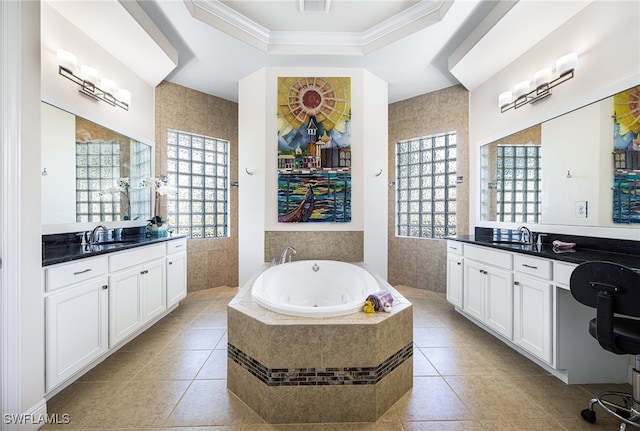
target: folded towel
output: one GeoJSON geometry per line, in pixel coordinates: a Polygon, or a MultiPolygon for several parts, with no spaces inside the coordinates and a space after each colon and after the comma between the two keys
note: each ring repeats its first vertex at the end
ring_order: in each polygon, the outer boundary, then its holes
{"type": "Polygon", "coordinates": [[[576,243],[572,243],[564,242],[558,240],[554,240],[552,243],[554,250],[568,250],[574,248],[576,245],[576,243]]]}
{"type": "Polygon", "coordinates": [[[371,301],[374,306],[375,311],[385,311],[385,306],[391,307],[393,303],[393,297],[390,292],[386,291],[379,291],[369,295],[366,299],[366,301],[371,301]]]}

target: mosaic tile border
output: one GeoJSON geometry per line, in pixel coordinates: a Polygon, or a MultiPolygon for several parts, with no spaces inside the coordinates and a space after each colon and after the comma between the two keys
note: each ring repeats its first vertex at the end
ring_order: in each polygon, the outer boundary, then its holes
{"type": "Polygon", "coordinates": [[[370,385],[375,384],[413,355],[413,343],[411,342],[378,365],[374,367],[305,368],[269,368],[262,364],[228,342],[228,358],[246,370],[268,386],[302,386],[325,385],[370,385]]]}

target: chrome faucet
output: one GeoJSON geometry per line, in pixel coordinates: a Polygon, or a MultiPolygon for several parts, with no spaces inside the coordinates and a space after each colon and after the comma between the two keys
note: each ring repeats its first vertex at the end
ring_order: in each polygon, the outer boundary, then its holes
{"type": "MultiPolygon", "coordinates": [[[[287,262],[287,256],[289,251],[291,251],[291,254],[295,254],[297,253],[296,249],[291,246],[286,246],[288,247],[285,247],[281,255],[280,262],[280,264],[283,264],[287,262]]],[[[291,260],[291,255],[289,255],[289,263],[291,260]]]]}
{"type": "Polygon", "coordinates": [[[533,235],[529,228],[523,225],[523,226],[518,227],[518,229],[517,229],[520,233],[521,237],[520,242],[523,243],[528,244],[532,244],[534,243],[533,239],[533,235]]]}
{"type": "Polygon", "coordinates": [[[99,242],[99,238],[97,236],[99,230],[102,229],[104,233],[108,232],[108,230],[106,226],[102,225],[98,225],[90,232],[86,232],[85,236],[87,244],[92,245],[98,242],[99,242]]]}

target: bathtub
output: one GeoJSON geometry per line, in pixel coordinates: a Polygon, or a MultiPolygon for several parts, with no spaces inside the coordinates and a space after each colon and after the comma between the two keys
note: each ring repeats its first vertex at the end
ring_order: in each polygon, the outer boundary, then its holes
{"type": "Polygon", "coordinates": [[[350,314],[361,310],[368,295],[381,289],[376,279],[365,269],[359,266],[344,262],[325,260],[305,260],[286,263],[271,267],[258,276],[252,285],[252,298],[260,305],[270,310],[289,315],[307,317],[330,317],[350,314]]]}

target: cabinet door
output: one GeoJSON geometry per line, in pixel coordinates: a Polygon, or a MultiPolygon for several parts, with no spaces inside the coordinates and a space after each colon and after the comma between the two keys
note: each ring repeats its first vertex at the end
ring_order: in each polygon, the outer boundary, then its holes
{"type": "Polygon", "coordinates": [[[485,323],[490,327],[502,335],[510,339],[512,338],[513,318],[513,274],[510,272],[486,266],[485,271],[486,284],[485,286],[486,298],[485,323]]]}
{"type": "Polygon", "coordinates": [[[107,350],[107,341],[108,329],[107,322],[108,302],[107,277],[101,277],[51,295],[45,298],[46,316],[46,390],[48,391],[84,367],[107,350]]]}
{"type": "Polygon", "coordinates": [[[120,271],[109,277],[109,341],[111,347],[131,334],[142,325],[141,306],[141,277],[141,268],[133,268],[126,270],[120,271]]]}
{"type": "Polygon", "coordinates": [[[141,277],[142,309],[142,323],[144,323],[166,310],[166,290],[165,275],[166,271],[165,266],[165,259],[161,259],[144,265],[143,269],[140,273],[141,277]]]}
{"type": "Polygon", "coordinates": [[[167,259],[167,307],[170,307],[177,303],[186,296],[187,292],[186,271],[186,253],[176,253],[170,255],[167,259]]]}
{"type": "Polygon", "coordinates": [[[484,265],[469,259],[464,259],[463,268],[464,266],[463,283],[463,310],[469,315],[481,321],[484,321],[484,303],[485,299],[484,288],[485,280],[484,265]]]}
{"type": "Polygon", "coordinates": [[[551,363],[552,343],[551,324],[552,296],[552,284],[547,281],[539,280],[516,273],[514,285],[514,342],[546,362],[551,363]]]}
{"type": "Polygon", "coordinates": [[[447,256],[447,283],[446,287],[447,291],[447,301],[457,307],[462,307],[463,283],[463,260],[462,256],[449,254],[447,256]]]}

